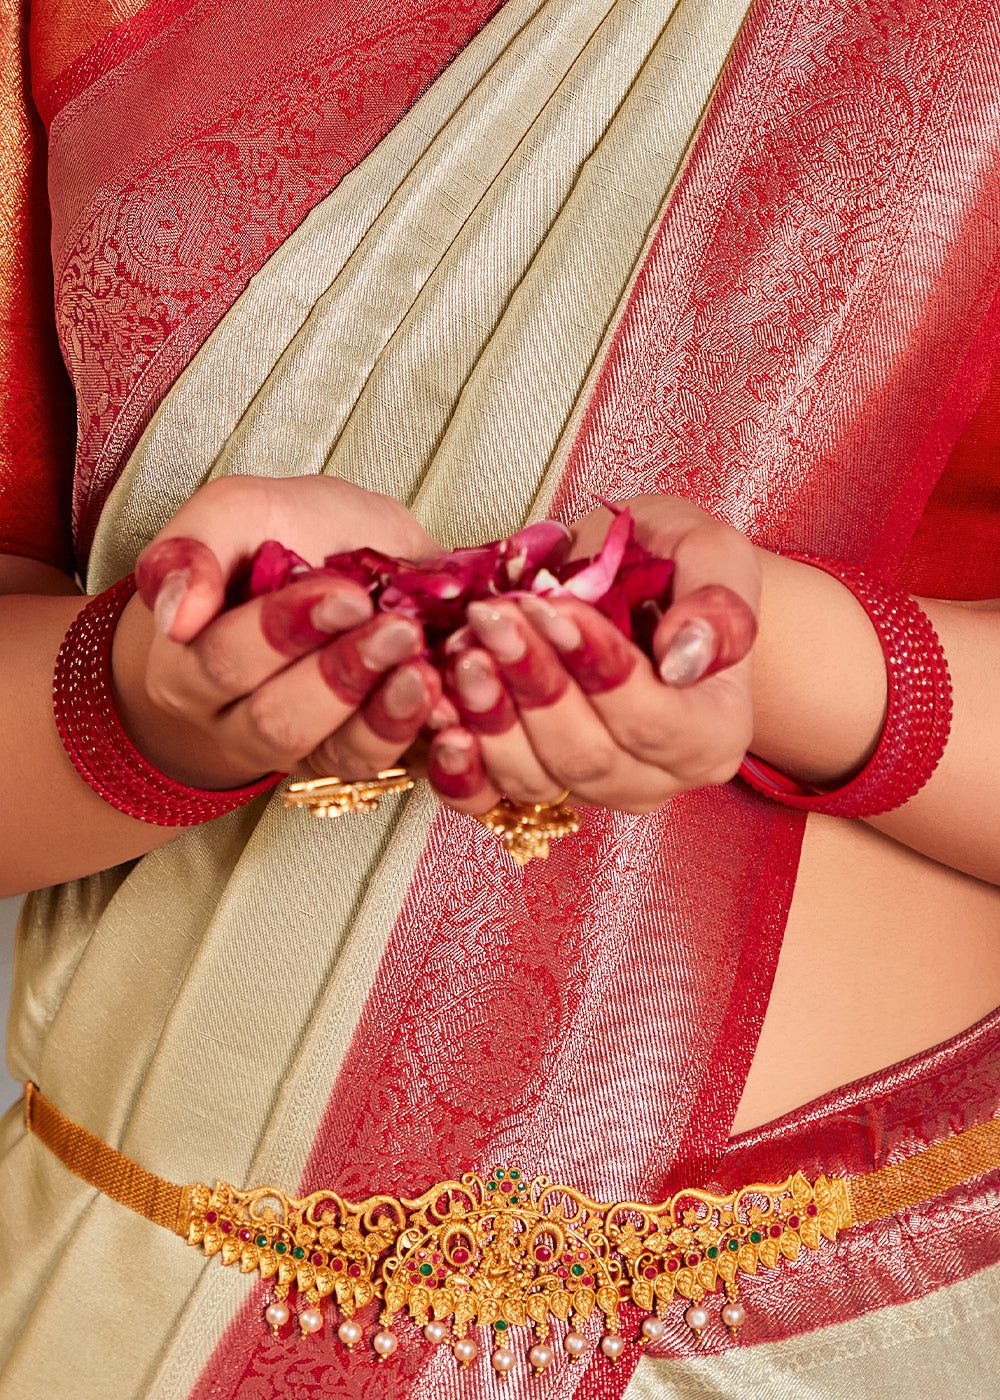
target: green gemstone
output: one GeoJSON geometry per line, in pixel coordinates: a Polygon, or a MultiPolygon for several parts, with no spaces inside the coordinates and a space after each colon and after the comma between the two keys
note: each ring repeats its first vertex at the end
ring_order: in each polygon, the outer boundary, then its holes
{"type": "Polygon", "coordinates": [[[509,1173],[512,1180],[517,1180],[520,1174],[518,1170],[513,1170],[509,1173]]]}
{"type": "Polygon", "coordinates": [[[433,1268],[431,1264],[425,1263],[419,1266],[419,1271],[421,1275],[428,1276],[433,1272],[433,1268]]]}
{"type": "Polygon", "coordinates": [[[571,1273],[575,1276],[580,1276],[584,1273],[583,1266],[579,1264],[576,1264],[571,1267],[571,1273]]]}
{"type": "Polygon", "coordinates": [[[760,1243],[762,1238],[761,1232],[756,1231],[752,1231],[749,1237],[751,1243],[756,1244],[760,1243]]]}
{"type": "Polygon", "coordinates": [[[504,1320],[500,1319],[494,1324],[495,1330],[500,1331],[504,1331],[508,1328],[508,1323],[504,1320]]]}
{"type": "Polygon", "coordinates": [[[494,1192],[497,1188],[495,1182],[492,1181],[487,1184],[487,1191],[494,1192]]]}
{"type": "Polygon", "coordinates": [[[735,1252],[739,1249],[739,1241],[734,1239],[729,1241],[727,1246],[730,1251],[735,1252]]]}
{"type": "Polygon", "coordinates": [[[719,1251],[717,1247],[711,1246],[707,1251],[707,1256],[712,1259],[718,1257],[719,1251]]]}
{"type": "Polygon", "coordinates": [[[260,1235],[256,1237],[256,1243],[259,1247],[264,1248],[267,1244],[267,1239],[265,1235],[260,1235]]]}
{"type": "Polygon", "coordinates": [[[515,1195],[511,1195],[509,1199],[511,1204],[519,1204],[519,1198],[515,1195]]]}
{"type": "Polygon", "coordinates": [[[279,1254],[285,1254],[287,1251],[287,1244],[283,1241],[278,1241],[275,1245],[275,1251],[279,1254]]]}
{"type": "Polygon", "coordinates": [[[503,1168],[499,1168],[495,1170],[494,1176],[499,1180],[503,1179],[504,1173],[503,1168]]]}
{"type": "Polygon", "coordinates": [[[302,1247],[297,1247],[292,1251],[294,1259],[301,1260],[305,1256],[305,1251],[302,1247]]]}

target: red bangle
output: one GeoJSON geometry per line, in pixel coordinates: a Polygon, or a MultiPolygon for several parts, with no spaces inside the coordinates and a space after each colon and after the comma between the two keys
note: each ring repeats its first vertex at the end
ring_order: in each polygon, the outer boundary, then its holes
{"type": "Polygon", "coordinates": [[[56,659],[53,694],[56,724],[66,751],[80,775],[103,800],[132,818],[158,826],[177,827],[197,825],[232,811],[275,786],[284,775],[274,773],[245,788],[217,792],[188,787],[162,774],[141,755],[129,739],[116,712],[111,687],[111,653],[115,627],[136,586],[131,574],[89,602],[71,624],[56,659]]]}
{"type": "Polygon", "coordinates": [[[806,787],[749,753],[738,771],[743,779],[756,790],[785,805],[800,809],[851,818],[875,816],[903,805],[923,787],[939,763],[947,742],[952,712],[951,685],[943,648],[926,614],[910,596],[896,586],[874,578],[847,563],[794,553],[785,556],[820,569],[841,581],[861,603],[876,630],[885,657],[888,685],[887,716],[879,743],[870,761],[853,779],[837,790],[822,792],[806,787]]]}

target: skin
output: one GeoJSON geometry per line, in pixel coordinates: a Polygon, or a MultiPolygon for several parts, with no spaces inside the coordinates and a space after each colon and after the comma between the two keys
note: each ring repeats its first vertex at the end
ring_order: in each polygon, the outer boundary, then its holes
{"type": "MultiPolygon", "coordinates": [[[[816,785],[837,784],[866,762],[885,719],[885,676],[880,647],[865,614],[845,588],[817,570],[758,551],[743,537],[676,497],[639,497],[632,505],[642,543],[676,562],[675,601],[655,629],[653,666],[586,604],[560,599],[541,610],[506,601],[469,612],[476,644],[449,662],[443,695],[416,625],[372,616],[362,590],[338,580],[293,584],[281,594],[222,614],[226,580],[263,539],[277,538],[310,560],[364,543],[400,556],[431,557],[438,548],[399,504],[324,477],[263,481],[242,477],[204,487],[177,515],[139,560],[140,595],[126,609],[115,637],[113,676],[120,716],[138,748],[160,769],[180,781],[218,789],[242,785],[271,770],[365,776],[404,759],[460,811],[483,812],[505,792],[523,801],[551,801],[568,788],[571,800],[645,813],[687,787],[729,781],[746,749],[816,785]]],[[[1000,1003],[1000,857],[995,839],[1000,698],[992,681],[1000,638],[996,609],[932,601],[926,606],[948,654],[955,687],[955,718],[949,750],[930,784],[902,809],[867,824],[811,818],[774,993],[736,1126],[745,1128],[955,1033],[1000,1003]]],[[[0,584],[10,595],[0,620],[4,894],[71,878],[144,853],[174,834],[121,816],[92,793],[66,759],[51,719],[48,691],[55,654],[80,601],[70,580],[44,565],[0,560],[0,584]]],[[[574,550],[582,557],[597,552],[611,517],[601,509],[574,527],[574,550]]]]}

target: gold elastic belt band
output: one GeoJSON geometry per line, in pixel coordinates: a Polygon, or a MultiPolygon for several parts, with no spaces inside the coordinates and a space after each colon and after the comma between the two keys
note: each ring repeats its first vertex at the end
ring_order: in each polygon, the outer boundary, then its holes
{"type": "Polygon", "coordinates": [[[746,1317],[738,1298],[740,1277],[796,1261],[802,1248],[817,1249],[845,1230],[923,1203],[954,1186],[1000,1168],[1000,1120],[986,1122],[916,1154],[906,1161],[852,1179],[794,1174],[780,1184],[753,1183],[725,1196],[686,1187],[661,1204],[595,1202],[575,1189],[508,1167],[437,1184],[415,1199],[379,1195],[355,1203],[323,1190],[297,1200],[270,1186],[241,1191],[226,1184],[180,1186],[154,1175],[60,1113],[32,1084],[26,1085],[26,1125],[73,1173],[115,1200],[231,1265],[275,1282],[265,1316],[276,1335],[291,1321],[290,1293],[299,1295],[298,1325],[304,1335],[324,1326],[323,1301],[330,1297],[342,1315],[337,1335],[351,1349],[364,1335],[354,1313],[377,1300],[382,1311],[372,1344],[384,1360],[397,1348],[392,1322],[406,1312],[431,1341],[449,1343],[464,1366],[479,1354],[472,1326],[493,1328],[492,1366],[503,1377],[518,1363],[507,1339],[510,1327],[530,1325],[536,1335],[527,1357],[535,1371],[545,1370],[555,1356],[549,1337],[553,1319],[570,1325],[561,1342],[572,1358],[582,1357],[593,1344],[578,1328],[595,1312],[605,1319],[600,1349],[614,1363],[628,1345],[618,1329],[621,1303],[632,1302],[644,1313],[638,1345],[662,1338],[666,1314],[675,1298],[686,1300],[685,1320],[698,1336],[711,1320],[704,1300],[724,1290],[721,1321],[735,1336],[746,1317]]]}

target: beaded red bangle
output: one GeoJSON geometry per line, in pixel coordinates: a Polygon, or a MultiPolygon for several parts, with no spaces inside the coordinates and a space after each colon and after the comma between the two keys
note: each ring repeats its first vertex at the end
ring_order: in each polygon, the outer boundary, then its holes
{"type": "Polygon", "coordinates": [[[196,789],[171,780],[145,760],[128,738],[115,709],[111,686],[111,651],[115,627],[136,586],[130,575],[96,597],[78,614],[67,632],[56,661],[53,690],[56,725],[70,759],[84,780],[104,801],[132,818],[167,828],[202,824],[237,808],[276,785],[283,775],[274,773],[247,787],[219,792],[196,789]]]}
{"type": "Polygon", "coordinates": [[[939,762],[948,740],[952,710],[950,678],[942,646],[926,614],[907,593],[846,563],[792,552],[787,557],[823,570],[842,582],[862,604],[878,635],[884,653],[888,684],[887,716],[879,743],[870,761],[852,780],[834,791],[818,792],[803,785],[749,753],[738,773],[754,789],[789,807],[849,818],[871,817],[900,807],[925,785],[939,762]]]}

